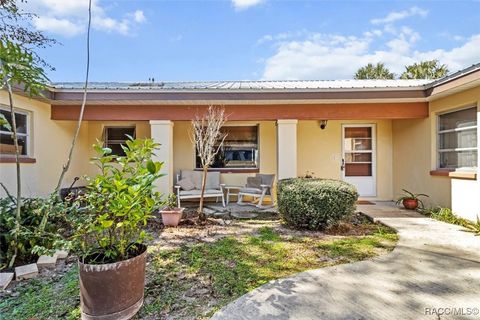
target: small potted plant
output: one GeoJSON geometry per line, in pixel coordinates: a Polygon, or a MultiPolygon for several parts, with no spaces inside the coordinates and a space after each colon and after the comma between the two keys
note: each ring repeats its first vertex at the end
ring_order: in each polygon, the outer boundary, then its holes
{"type": "Polygon", "coordinates": [[[428,195],[424,194],[415,194],[405,189],[401,189],[403,190],[405,194],[396,201],[397,205],[401,203],[402,203],[405,208],[405,209],[412,210],[416,210],[420,204],[423,209],[424,205],[421,199],[420,201],[420,197],[429,197],[428,195]]]}
{"type": "Polygon", "coordinates": [[[315,178],[315,173],[312,171],[308,171],[308,169],[303,177],[304,178],[311,179],[315,178]]]}
{"type": "Polygon", "coordinates": [[[167,198],[165,205],[165,207],[159,212],[161,212],[163,224],[166,226],[170,226],[174,227],[178,226],[183,214],[184,208],[178,207],[177,206],[177,198],[175,194],[170,194],[167,198]]]}
{"type": "Polygon", "coordinates": [[[82,319],[129,319],[135,315],[143,304],[147,248],[146,243],[148,236],[145,229],[149,218],[162,204],[160,194],[154,190],[154,182],[163,175],[160,171],[162,163],[153,161],[151,157],[159,145],[151,139],[135,139],[130,138],[123,147],[126,156],[115,156],[111,154],[112,150],[104,147],[100,142],[93,146],[98,155],[91,160],[100,170],[100,175],[90,178],[84,194],[77,199],[74,204],[79,210],[79,214],[70,218],[74,231],[71,248],[79,255],[80,295],[82,319]]]}

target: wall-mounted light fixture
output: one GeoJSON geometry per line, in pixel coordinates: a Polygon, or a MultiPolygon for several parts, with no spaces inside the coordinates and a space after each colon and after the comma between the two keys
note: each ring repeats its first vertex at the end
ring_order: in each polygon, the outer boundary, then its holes
{"type": "Polygon", "coordinates": [[[320,128],[323,130],[326,128],[327,124],[327,120],[320,120],[319,123],[320,128]]]}

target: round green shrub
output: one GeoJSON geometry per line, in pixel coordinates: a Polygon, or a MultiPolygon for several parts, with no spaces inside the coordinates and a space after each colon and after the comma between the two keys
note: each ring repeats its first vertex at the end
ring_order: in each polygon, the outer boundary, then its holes
{"type": "Polygon", "coordinates": [[[279,181],[277,189],[278,209],[280,214],[287,224],[293,227],[314,230],[322,230],[334,224],[343,218],[354,212],[358,194],[356,189],[352,184],[337,180],[322,179],[300,178],[292,178],[290,179],[284,179],[279,181]]]}

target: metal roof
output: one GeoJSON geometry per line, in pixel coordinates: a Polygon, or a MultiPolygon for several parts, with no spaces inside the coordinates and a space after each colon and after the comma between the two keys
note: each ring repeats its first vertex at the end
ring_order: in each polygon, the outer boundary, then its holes
{"type": "Polygon", "coordinates": [[[480,70],[480,63],[476,63],[478,64],[473,64],[472,66],[465,68],[439,79],[432,81],[427,86],[428,88],[436,86],[454,79],[462,77],[464,75],[480,70]]]}
{"type": "MultiPolygon", "coordinates": [[[[461,79],[466,79],[468,86],[455,84],[457,90],[471,86],[480,81],[480,63],[479,63],[437,80],[425,79],[411,80],[396,79],[392,80],[271,80],[217,81],[197,81],[175,82],[170,81],[150,82],[88,82],[88,89],[91,101],[98,99],[104,101],[130,100],[140,102],[158,100],[183,100],[187,101],[203,99],[210,100],[220,99],[229,100],[258,100],[260,94],[262,100],[295,99],[366,99],[366,96],[359,96],[359,94],[369,94],[371,99],[400,98],[424,98],[431,95],[436,88],[442,92],[452,89],[445,88],[440,90],[442,86],[447,85],[461,79]],[[472,78],[478,80],[472,81],[470,75],[478,75],[472,78]],[[417,96],[420,91],[422,96],[417,96]]],[[[83,91],[84,82],[59,82],[50,84],[48,90],[52,100],[76,101],[82,97],[77,95],[83,91]]]]}
{"type": "MultiPolygon", "coordinates": [[[[365,89],[402,88],[415,88],[422,89],[433,80],[398,80],[295,80],[263,81],[258,80],[246,81],[204,81],[170,82],[169,81],[153,82],[89,82],[88,86],[89,90],[144,90],[161,91],[204,90],[208,91],[211,90],[227,91],[234,90],[256,91],[269,90],[299,90],[344,89],[365,89]]],[[[52,90],[76,90],[83,89],[85,83],[81,82],[60,82],[51,84],[52,90]]]]}

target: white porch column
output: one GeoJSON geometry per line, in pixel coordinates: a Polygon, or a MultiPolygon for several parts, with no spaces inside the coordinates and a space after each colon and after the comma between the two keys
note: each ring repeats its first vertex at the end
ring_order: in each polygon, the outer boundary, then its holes
{"type": "Polygon", "coordinates": [[[150,120],[151,132],[151,138],[156,142],[160,144],[160,148],[156,152],[156,154],[153,158],[154,161],[164,162],[161,172],[167,175],[157,180],[156,185],[157,190],[163,194],[166,195],[173,192],[173,174],[174,176],[173,167],[173,122],[169,120],[150,120]]]}
{"type": "Polygon", "coordinates": [[[277,120],[277,171],[278,179],[290,178],[297,177],[297,119],[283,119],[281,120],[277,120]]]}

